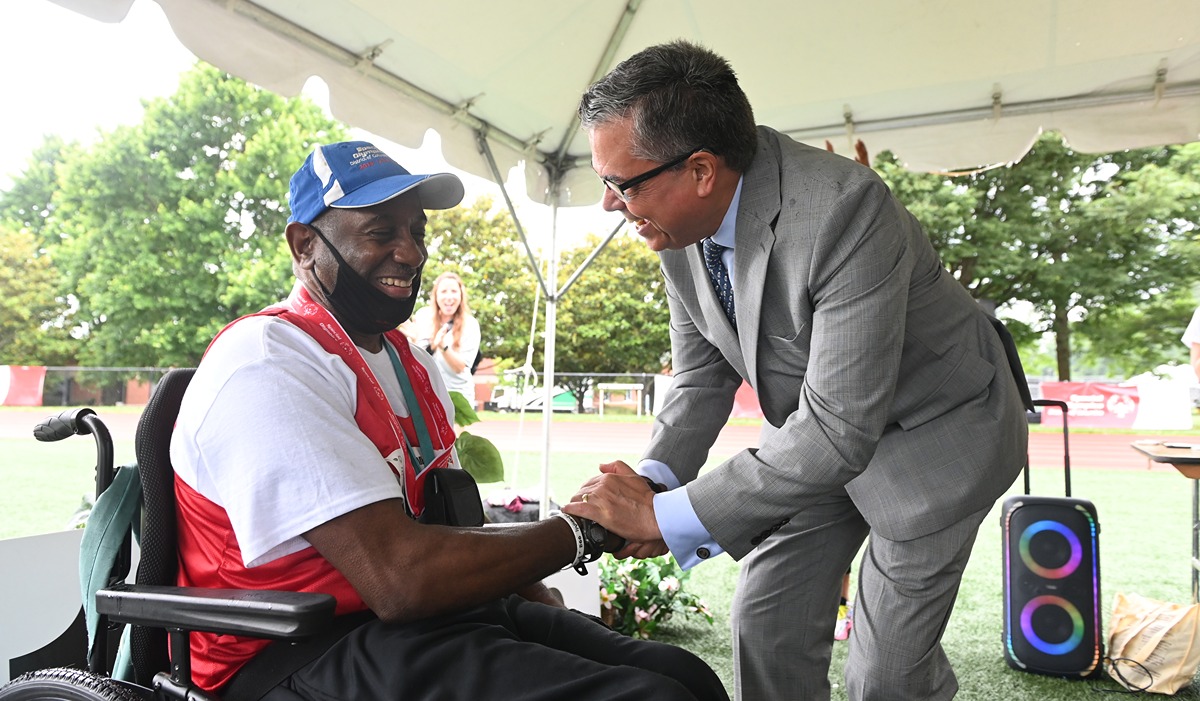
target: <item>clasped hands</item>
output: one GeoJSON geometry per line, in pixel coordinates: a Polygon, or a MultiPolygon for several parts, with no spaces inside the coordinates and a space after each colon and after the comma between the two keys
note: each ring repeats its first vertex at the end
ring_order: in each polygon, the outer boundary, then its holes
{"type": "Polygon", "coordinates": [[[600,474],[588,480],[561,510],[566,513],[595,521],[609,531],[625,538],[626,544],[614,553],[619,558],[633,557],[640,558],[655,557],[669,552],[654,515],[653,499],[654,492],[647,480],[621,460],[600,465],[600,474]]]}

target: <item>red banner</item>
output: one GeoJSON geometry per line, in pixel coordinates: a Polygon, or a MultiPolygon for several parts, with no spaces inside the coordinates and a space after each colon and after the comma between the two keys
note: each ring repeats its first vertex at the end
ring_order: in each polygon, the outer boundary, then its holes
{"type": "Polygon", "coordinates": [[[733,407],[730,416],[732,418],[762,418],[763,416],[757,397],[753,389],[747,382],[743,381],[736,394],[733,407]]]}
{"type": "Polygon", "coordinates": [[[46,370],[46,366],[0,366],[0,404],[8,406],[41,406],[43,401],[43,387],[46,370]]]}
{"type": "MultiPolygon", "coordinates": [[[[1044,382],[1040,385],[1042,398],[1062,401],[1068,404],[1069,426],[1132,428],[1138,413],[1140,401],[1138,387],[1092,382],[1044,382]]],[[[1056,407],[1040,407],[1043,425],[1062,426],[1061,411],[1056,407]]]]}

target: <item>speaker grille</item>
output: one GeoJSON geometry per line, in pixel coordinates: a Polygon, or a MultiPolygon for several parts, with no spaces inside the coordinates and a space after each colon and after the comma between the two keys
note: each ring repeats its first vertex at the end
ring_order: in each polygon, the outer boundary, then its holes
{"type": "Polygon", "coordinates": [[[1102,655],[1100,613],[1098,524],[1094,507],[1090,502],[1077,499],[1022,496],[1012,498],[1005,502],[1002,520],[1004,556],[1005,653],[1009,666],[1027,671],[1060,676],[1088,676],[1097,670],[1102,655]]]}

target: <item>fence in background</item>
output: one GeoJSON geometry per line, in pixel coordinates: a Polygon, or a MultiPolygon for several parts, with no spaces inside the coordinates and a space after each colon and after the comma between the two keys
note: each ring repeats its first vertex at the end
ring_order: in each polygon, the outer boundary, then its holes
{"type": "Polygon", "coordinates": [[[0,398],[7,405],[76,406],[80,405],[111,406],[126,404],[142,405],[148,401],[152,388],[169,368],[138,367],[24,366],[0,366],[2,371],[0,398]]]}
{"type": "MultiPolygon", "coordinates": [[[[77,406],[141,405],[146,403],[154,386],[170,368],[156,367],[12,366],[0,366],[6,372],[0,380],[0,403],[12,405],[77,406]]],[[[556,383],[563,388],[583,388],[584,412],[599,410],[597,385],[619,383],[639,386],[624,393],[608,393],[606,399],[608,408],[615,406],[626,407],[632,412],[650,413],[654,399],[655,375],[644,373],[556,373],[556,383]]],[[[476,374],[476,382],[483,391],[476,393],[477,405],[482,408],[493,386],[500,378],[485,373],[476,374]]],[[[513,371],[507,371],[503,384],[518,385],[518,380],[513,371]]],[[[534,376],[535,385],[540,376],[534,376]]]]}

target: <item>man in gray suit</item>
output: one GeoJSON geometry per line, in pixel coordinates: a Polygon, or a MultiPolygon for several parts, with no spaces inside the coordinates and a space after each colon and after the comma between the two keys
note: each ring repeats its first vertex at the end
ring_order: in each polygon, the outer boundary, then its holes
{"type": "Polygon", "coordinates": [[[707,50],[681,41],[648,48],[623,62],[585,93],[578,112],[592,144],[593,167],[607,186],[604,207],[624,214],[661,259],[670,305],[674,380],[637,473],[621,462],[603,466],[563,510],[596,520],[630,540],[621,554],[647,558],[670,550],[685,568],[725,551],[742,563],[733,615],[736,687],[740,699],[828,699],[832,631],[842,575],[870,533],[860,573],[846,677],[850,699],[949,699],[958,686],[940,643],[979,524],[1022,467],[1028,438],[1020,391],[998,329],[942,265],[922,229],[871,169],[755,125],[751,107],[727,61],[707,50]],[[699,475],[743,377],[755,389],[766,420],[759,444],[699,475]]]}

